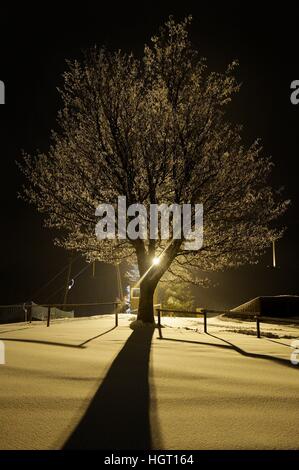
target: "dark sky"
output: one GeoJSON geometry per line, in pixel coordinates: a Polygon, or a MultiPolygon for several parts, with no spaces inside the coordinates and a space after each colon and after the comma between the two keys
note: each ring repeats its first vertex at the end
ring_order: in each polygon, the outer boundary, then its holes
{"type": "MultiPolygon", "coordinates": [[[[112,49],[120,48],[141,54],[145,43],[171,13],[179,19],[192,12],[194,19],[191,30],[193,43],[207,59],[211,69],[222,70],[232,59],[239,59],[238,79],[244,84],[231,109],[232,119],[244,125],[244,141],[249,144],[256,137],[262,137],[265,153],[272,156],[276,166],[273,175],[273,183],[277,186],[285,186],[285,198],[292,198],[292,206],[282,222],[289,228],[283,239],[277,245],[278,270],[267,268],[271,263],[271,249],[258,265],[220,273],[212,278],[219,285],[207,290],[197,290],[198,300],[205,306],[232,306],[258,295],[293,293],[299,294],[297,261],[299,252],[297,232],[299,225],[298,155],[299,145],[298,133],[299,107],[290,104],[290,82],[299,78],[298,13],[295,4],[287,3],[285,7],[267,7],[264,13],[260,8],[261,3],[245,8],[240,1],[238,7],[225,1],[225,8],[215,7],[216,3],[195,1],[173,2],[86,2],[71,4],[64,10],[61,4],[40,2],[40,6],[17,6],[9,8],[1,4],[0,31],[0,78],[6,85],[6,104],[0,108],[1,196],[1,270],[0,303],[16,303],[31,299],[42,302],[63,285],[63,276],[39,295],[33,294],[67,263],[68,254],[52,245],[53,234],[42,226],[42,219],[33,209],[16,198],[23,182],[15,163],[23,148],[30,153],[38,149],[47,150],[50,130],[55,126],[55,118],[60,105],[56,88],[60,84],[66,58],[80,58],[82,49],[97,44],[105,44],[112,49]]],[[[113,268],[98,265],[96,278],[92,278],[89,269],[78,279],[70,300],[84,301],[111,300],[115,294],[114,284],[115,274],[113,268]]],[[[77,260],[73,273],[77,272],[85,265],[77,260]]],[[[63,294],[60,290],[51,300],[61,301],[63,294]]]]}

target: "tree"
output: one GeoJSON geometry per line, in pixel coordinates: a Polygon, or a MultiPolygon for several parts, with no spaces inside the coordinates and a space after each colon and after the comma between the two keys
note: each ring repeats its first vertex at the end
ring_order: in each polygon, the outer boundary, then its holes
{"type": "Polygon", "coordinates": [[[164,283],[167,285],[159,286],[159,290],[160,298],[164,307],[168,309],[180,310],[191,311],[195,309],[195,298],[192,291],[190,284],[186,285],[179,281],[174,282],[164,283]]]}
{"type": "Polygon", "coordinates": [[[190,16],[178,24],[171,17],[145,47],[142,60],[121,51],[111,53],[104,49],[94,48],[86,52],[82,61],[68,62],[68,69],[64,74],[64,84],[60,92],[63,106],[58,115],[58,131],[52,133],[51,144],[48,152],[30,156],[25,153],[20,167],[30,182],[24,187],[23,196],[45,216],[46,226],[60,230],[56,243],[67,249],[83,252],[90,261],[95,259],[115,264],[123,260],[138,264],[140,276],[140,302],[138,318],[144,322],[153,322],[153,293],[160,279],[199,283],[204,272],[255,262],[272,240],[281,236],[282,231],[274,226],[273,221],[284,212],[288,204],[268,184],[272,163],[270,159],[263,156],[260,142],[256,141],[248,147],[242,144],[241,127],[230,123],[227,117],[227,106],[239,88],[235,75],[236,63],[232,63],[224,73],[209,72],[205,61],[192,47],[188,35],[190,16]],[[95,236],[95,208],[101,203],[116,203],[118,196],[126,196],[127,204],[142,203],[149,209],[150,204],[204,204],[204,243],[200,250],[184,251],[184,239],[175,239],[171,233],[169,239],[131,239],[97,240],[95,236]],[[160,264],[152,265],[153,258],[163,253],[160,264]]]}

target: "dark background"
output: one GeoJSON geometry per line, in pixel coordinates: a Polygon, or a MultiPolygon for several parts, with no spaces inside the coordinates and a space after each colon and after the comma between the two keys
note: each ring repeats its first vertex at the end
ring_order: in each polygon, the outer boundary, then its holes
{"type": "MultiPolygon", "coordinates": [[[[88,2],[67,4],[40,3],[40,6],[1,6],[0,29],[0,78],[6,85],[6,104],[0,108],[1,202],[1,261],[0,304],[15,303],[32,300],[37,302],[62,301],[65,271],[54,283],[38,292],[43,285],[67,264],[69,254],[53,246],[53,233],[42,227],[41,217],[16,196],[23,181],[15,162],[23,149],[29,153],[48,149],[50,129],[55,128],[56,113],[61,105],[56,88],[60,84],[66,58],[80,58],[82,49],[97,44],[105,44],[112,49],[132,50],[141,55],[144,45],[171,13],[179,20],[191,12],[194,18],[191,30],[191,37],[194,44],[207,59],[211,69],[221,70],[235,58],[240,62],[238,78],[244,84],[231,109],[231,119],[244,124],[244,142],[249,143],[257,137],[262,137],[265,153],[272,156],[276,166],[273,175],[273,185],[285,187],[284,196],[292,199],[292,206],[282,221],[288,228],[282,240],[277,243],[278,270],[271,269],[271,246],[258,265],[222,272],[212,277],[215,287],[196,290],[198,304],[213,307],[234,306],[254,296],[276,294],[299,294],[297,261],[299,252],[297,239],[299,191],[298,187],[297,162],[299,146],[298,134],[299,107],[290,103],[290,82],[299,78],[298,55],[298,7],[288,2],[285,7],[267,6],[266,11],[261,10],[261,4],[246,6],[226,2],[225,8],[199,1],[184,1],[179,7],[173,2],[88,2]]],[[[90,268],[78,276],[68,300],[81,302],[113,300],[116,295],[115,268],[98,263],[94,279],[90,268]]],[[[74,263],[72,277],[86,265],[79,259],[74,263]]]]}

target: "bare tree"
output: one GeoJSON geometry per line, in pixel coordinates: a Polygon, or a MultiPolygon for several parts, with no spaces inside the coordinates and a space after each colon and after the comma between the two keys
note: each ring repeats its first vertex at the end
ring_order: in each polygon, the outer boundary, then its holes
{"type": "Polygon", "coordinates": [[[64,75],[64,85],[60,92],[64,104],[58,116],[59,132],[53,132],[49,151],[32,157],[25,154],[20,167],[30,182],[24,187],[23,196],[45,215],[45,222],[48,227],[59,229],[61,234],[56,241],[60,246],[84,253],[88,259],[116,263],[125,259],[138,265],[142,280],[140,284],[141,294],[138,318],[145,322],[153,322],[153,294],[159,280],[163,278],[199,283],[204,272],[255,262],[274,237],[278,238],[282,232],[273,226],[273,221],[285,211],[289,201],[282,201],[267,183],[273,162],[261,155],[261,145],[257,140],[248,148],[241,143],[241,127],[230,123],[226,115],[227,105],[239,88],[234,75],[236,63],[230,64],[224,73],[209,72],[205,61],[192,46],[188,37],[189,17],[177,24],[171,17],[145,48],[142,60],[120,51],[111,53],[104,49],[93,48],[86,53],[82,62],[68,62],[68,69],[64,75]],[[126,196],[127,204],[142,203],[147,207],[151,204],[167,204],[202,203],[204,208],[204,243],[200,250],[187,251],[183,250],[184,239],[130,239],[98,240],[95,236],[95,209],[101,202],[116,204],[118,196],[126,196]],[[163,252],[160,264],[152,265],[153,257],[157,256],[163,252]]]}

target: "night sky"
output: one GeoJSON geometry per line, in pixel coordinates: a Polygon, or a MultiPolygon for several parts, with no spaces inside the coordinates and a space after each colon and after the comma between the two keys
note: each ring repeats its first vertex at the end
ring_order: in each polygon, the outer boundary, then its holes
{"type": "MultiPolygon", "coordinates": [[[[61,75],[65,69],[65,59],[81,58],[81,50],[95,44],[104,45],[111,49],[131,50],[140,55],[144,45],[171,13],[179,20],[191,12],[194,17],[190,36],[194,44],[207,59],[209,68],[220,71],[234,59],[239,59],[238,79],[244,84],[229,111],[231,119],[244,125],[244,142],[248,144],[257,137],[262,137],[265,154],[272,156],[275,163],[273,183],[276,187],[285,186],[284,197],[292,199],[292,205],[282,222],[288,229],[282,240],[277,243],[277,270],[271,269],[271,246],[258,265],[220,273],[212,277],[218,285],[208,290],[196,289],[198,304],[214,307],[234,306],[257,295],[285,294],[299,294],[297,261],[299,252],[298,234],[299,222],[299,197],[297,163],[299,152],[298,126],[299,120],[299,105],[295,106],[290,103],[290,85],[293,80],[299,80],[298,9],[289,3],[282,8],[270,6],[264,14],[257,6],[244,7],[240,1],[238,8],[227,3],[225,11],[215,6],[207,7],[208,2],[193,1],[177,2],[184,4],[177,8],[174,2],[104,2],[71,3],[64,11],[62,5],[40,2],[40,6],[16,6],[10,9],[1,4],[0,33],[0,78],[6,85],[6,104],[0,107],[1,197],[1,269],[0,304],[17,303],[27,300],[45,302],[49,296],[63,285],[63,276],[49,288],[36,295],[40,287],[66,265],[69,254],[53,246],[53,233],[42,227],[42,217],[16,196],[24,181],[15,163],[23,149],[29,153],[48,148],[50,131],[55,125],[56,114],[61,105],[56,88],[61,84],[61,75]]],[[[111,300],[116,296],[114,268],[98,264],[96,277],[92,278],[90,268],[79,277],[69,299],[80,302],[111,300]]],[[[84,267],[83,261],[77,260],[74,266],[74,274],[84,267]]],[[[63,293],[61,289],[50,301],[62,301],[63,293]]]]}

